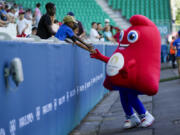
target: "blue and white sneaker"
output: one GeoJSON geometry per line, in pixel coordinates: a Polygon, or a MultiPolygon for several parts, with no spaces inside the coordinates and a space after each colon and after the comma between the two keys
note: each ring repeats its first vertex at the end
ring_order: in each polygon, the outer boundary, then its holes
{"type": "Polygon", "coordinates": [[[146,113],[142,115],[140,115],[141,123],[141,127],[146,128],[144,127],[148,127],[152,125],[155,119],[147,110],[146,113]]]}
{"type": "Polygon", "coordinates": [[[139,118],[140,117],[137,117],[136,113],[132,114],[131,116],[127,116],[127,119],[124,123],[123,129],[124,127],[124,129],[128,129],[132,128],[137,127],[139,126],[141,122],[139,118]]]}

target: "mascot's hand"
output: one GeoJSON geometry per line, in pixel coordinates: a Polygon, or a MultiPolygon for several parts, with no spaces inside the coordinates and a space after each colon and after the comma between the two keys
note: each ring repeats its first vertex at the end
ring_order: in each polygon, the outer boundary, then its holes
{"type": "Polygon", "coordinates": [[[92,58],[101,59],[102,56],[103,58],[103,55],[98,51],[100,50],[96,49],[96,53],[91,53],[90,56],[92,58]]]}
{"type": "Polygon", "coordinates": [[[106,64],[108,62],[109,58],[110,57],[104,56],[104,55],[100,53],[98,49],[97,49],[89,55],[91,56],[89,57],[93,58],[98,59],[105,62],[106,64]]]}

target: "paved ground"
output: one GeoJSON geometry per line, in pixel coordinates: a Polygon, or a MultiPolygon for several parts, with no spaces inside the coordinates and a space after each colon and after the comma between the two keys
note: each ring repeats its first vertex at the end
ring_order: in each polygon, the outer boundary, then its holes
{"type": "Polygon", "coordinates": [[[153,98],[153,114],[155,115],[156,119],[156,121],[154,125],[153,126],[155,135],[180,135],[180,81],[179,79],[177,80],[161,83],[160,85],[160,89],[159,93],[155,96],[153,98]]]}
{"type": "Polygon", "coordinates": [[[162,70],[161,72],[160,79],[164,79],[168,78],[177,77],[178,75],[178,70],[176,69],[165,69],[167,70],[162,70]]]}
{"type": "MultiPolygon", "coordinates": [[[[138,128],[127,130],[122,129],[122,125],[125,119],[124,118],[124,114],[121,106],[118,92],[112,92],[103,99],[88,115],[81,123],[77,128],[72,131],[71,135],[180,135],[180,80],[173,80],[175,81],[171,81],[160,83],[159,93],[155,96],[154,97],[144,96],[140,96],[141,100],[144,104],[148,111],[149,110],[154,115],[156,119],[155,123],[151,127],[147,128],[138,128]]],[[[174,69],[166,69],[161,71],[161,79],[169,78],[178,76],[177,71],[177,69],[173,70],[174,69]]]]}

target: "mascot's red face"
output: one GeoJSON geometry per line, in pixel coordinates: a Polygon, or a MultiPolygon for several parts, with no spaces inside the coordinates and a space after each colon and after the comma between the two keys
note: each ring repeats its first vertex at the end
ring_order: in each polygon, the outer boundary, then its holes
{"type": "Polygon", "coordinates": [[[157,93],[159,84],[160,74],[160,49],[161,43],[160,34],[155,24],[147,18],[144,16],[140,15],[136,15],[132,17],[131,16],[130,23],[133,25],[127,29],[121,32],[120,37],[120,44],[111,57],[108,62],[107,65],[106,72],[107,70],[107,76],[104,84],[106,88],[110,83],[110,85],[130,88],[138,90],[143,93],[150,95],[153,95],[157,93]]]}

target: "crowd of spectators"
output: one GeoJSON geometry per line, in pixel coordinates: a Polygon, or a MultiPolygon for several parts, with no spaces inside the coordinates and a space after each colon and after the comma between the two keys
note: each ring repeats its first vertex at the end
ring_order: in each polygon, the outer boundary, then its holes
{"type": "Polygon", "coordinates": [[[33,29],[37,29],[33,27],[35,27],[36,20],[35,22],[35,16],[31,9],[28,9],[24,10],[22,6],[18,5],[15,3],[0,2],[0,27],[8,27],[8,23],[9,24],[11,23],[16,25],[16,36],[19,37],[25,37],[30,36],[26,34],[26,30],[29,28],[32,28],[28,25],[31,24],[28,22],[31,22],[33,29]]]}
{"type": "MultiPolygon", "coordinates": [[[[16,24],[16,37],[30,37],[30,35],[34,35],[38,36],[43,39],[47,39],[53,36],[57,33],[61,26],[64,22],[63,21],[61,22],[56,19],[56,6],[52,3],[51,2],[47,3],[45,7],[46,8],[46,12],[43,16],[40,9],[41,5],[40,3],[37,3],[34,8],[35,9],[28,9],[24,10],[22,6],[15,3],[0,2],[0,27],[7,27],[9,23],[13,23],[16,24]],[[32,22],[32,26],[31,33],[29,36],[26,32],[27,29],[30,28],[28,21],[32,22]]],[[[90,30],[89,39],[93,42],[102,41],[115,42],[113,43],[119,42],[119,39],[120,29],[116,27],[114,27],[110,25],[110,21],[109,19],[105,19],[105,23],[104,28],[101,23],[92,22],[92,29],[90,30]],[[113,34],[113,32],[115,29],[117,33],[113,34]]],[[[73,24],[72,30],[75,35],[80,38],[83,39],[88,37],[85,31],[81,22],[75,18],[75,14],[72,12],[68,12],[66,16],[70,16],[76,20],[76,23],[73,24]]]]}
{"type": "Polygon", "coordinates": [[[120,29],[117,27],[112,27],[114,26],[110,25],[110,23],[109,19],[105,19],[105,25],[103,28],[102,25],[103,24],[94,22],[91,23],[91,27],[92,27],[90,31],[90,40],[95,42],[100,41],[106,41],[108,42],[119,43],[120,29]],[[115,30],[115,34],[112,33],[114,33],[113,31],[115,30]]]}

